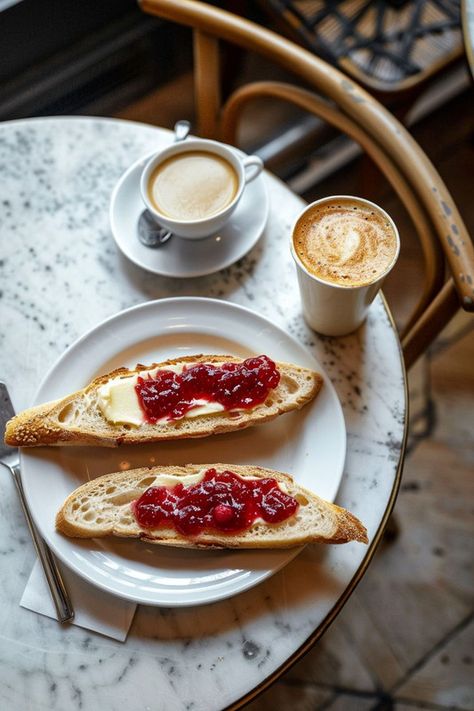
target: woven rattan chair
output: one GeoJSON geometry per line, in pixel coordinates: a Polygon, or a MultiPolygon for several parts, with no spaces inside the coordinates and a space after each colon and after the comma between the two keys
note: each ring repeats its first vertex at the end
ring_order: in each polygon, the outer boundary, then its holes
{"type": "Polygon", "coordinates": [[[327,0],[262,0],[259,4],[263,11],[274,19],[279,30],[318,56],[341,69],[366,88],[401,117],[405,114],[421,91],[439,74],[464,56],[460,16],[460,0],[327,0]]]}
{"type": "Polygon", "coordinates": [[[407,367],[414,363],[457,311],[461,307],[468,311],[474,310],[474,250],[465,226],[451,197],[440,177],[424,153],[403,126],[379,103],[345,75],[308,51],[262,27],[225,11],[195,0],[141,0],[141,8],[149,13],[193,28],[195,68],[195,95],[199,134],[236,144],[237,132],[244,108],[255,99],[268,96],[290,102],[318,116],[355,140],[386,176],[408,211],[422,246],[425,264],[425,279],[419,299],[401,335],[404,356],[407,367]],[[220,96],[220,62],[219,39],[232,43],[247,51],[254,51],[297,75],[311,90],[290,84],[268,81],[250,83],[233,92],[222,106],[220,96]]]}

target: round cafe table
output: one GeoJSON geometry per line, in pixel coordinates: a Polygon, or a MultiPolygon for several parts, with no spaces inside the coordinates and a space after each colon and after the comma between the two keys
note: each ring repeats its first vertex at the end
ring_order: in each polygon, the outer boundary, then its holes
{"type": "Polygon", "coordinates": [[[283,569],[258,586],[223,601],[197,607],[167,608],[139,606],[125,643],[73,626],[61,626],[54,620],[21,608],[19,602],[35,557],[12,482],[3,474],[0,519],[2,567],[0,594],[0,707],[5,710],[72,709],[117,709],[210,710],[241,706],[296,661],[325,631],[367,569],[398,488],[405,440],[407,412],[406,381],[399,343],[392,319],[381,296],[372,305],[367,322],[357,333],[341,339],[320,338],[307,328],[301,316],[296,277],[288,246],[290,227],[304,202],[272,175],[264,174],[271,204],[268,221],[261,239],[247,255],[232,266],[210,276],[184,280],[153,275],[128,262],[117,250],[110,230],[108,212],[111,191],[122,173],[137,159],[170,141],[170,132],[138,123],[107,119],[63,117],[6,122],[0,125],[0,230],[1,379],[7,383],[16,411],[29,406],[44,374],[70,343],[99,322],[123,309],[145,301],[172,296],[205,296],[226,300],[251,308],[291,334],[319,359],[333,381],[343,408],[348,437],[344,474],[336,502],[354,512],[368,528],[369,546],[353,543],[342,546],[309,546],[283,569]]]}

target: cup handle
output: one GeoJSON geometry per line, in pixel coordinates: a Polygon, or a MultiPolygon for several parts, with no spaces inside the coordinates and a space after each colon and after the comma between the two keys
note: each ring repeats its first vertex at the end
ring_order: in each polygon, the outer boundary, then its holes
{"type": "Polygon", "coordinates": [[[246,157],[242,160],[242,164],[244,169],[244,180],[246,184],[252,181],[262,172],[263,168],[263,162],[257,155],[254,155],[246,157]]]}

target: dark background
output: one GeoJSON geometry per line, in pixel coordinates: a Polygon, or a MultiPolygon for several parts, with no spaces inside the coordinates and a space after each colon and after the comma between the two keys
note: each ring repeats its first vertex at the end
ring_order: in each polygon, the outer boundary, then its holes
{"type": "Polygon", "coordinates": [[[111,113],[191,65],[191,46],[187,31],[144,14],[133,0],[24,0],[0,12],[0,120],[32,116],[74,113],[111,113]]]}

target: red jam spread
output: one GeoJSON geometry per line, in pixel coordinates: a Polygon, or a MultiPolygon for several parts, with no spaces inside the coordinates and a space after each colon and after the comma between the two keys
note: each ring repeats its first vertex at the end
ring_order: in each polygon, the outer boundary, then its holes
{"type": "Polygon", "coordinates": [[[217,531],[225,533],[237,533],[248,529],[258,517],[271,524],[280,523],[295,514],[299,507],[297,500],[280,489],[276,480],[272,478],[258,479],[244,479],[230,471],[218,472],[213,468],[207,470],[203,478],[199,483],[186,487],[179,483],[170,488],[157,486],[152,486],[145,491],[140,498],[131,504],[136,520],[142,528],[156,529],[161,526],[172,527],[179,533],[185,536],[197,535],[204,530],[217,531]]]}
{"type": "Polygon", "coordinates": [[[225,363],[219,366],[201,363],[184,368],[181,375],[167,369],[159,370],[154,376],[138,377],[135,389],[140,405],[147,421],[153,423],[162,418],[179,419],[196,406],[192,401],[199,400],[218,402],[227,410],[238,409],[250,409],[265,401],[271,389],[276,388],[280,380],[280,375],[274,362],[264,355],[247,359],[239,363],[225,363]]]}

